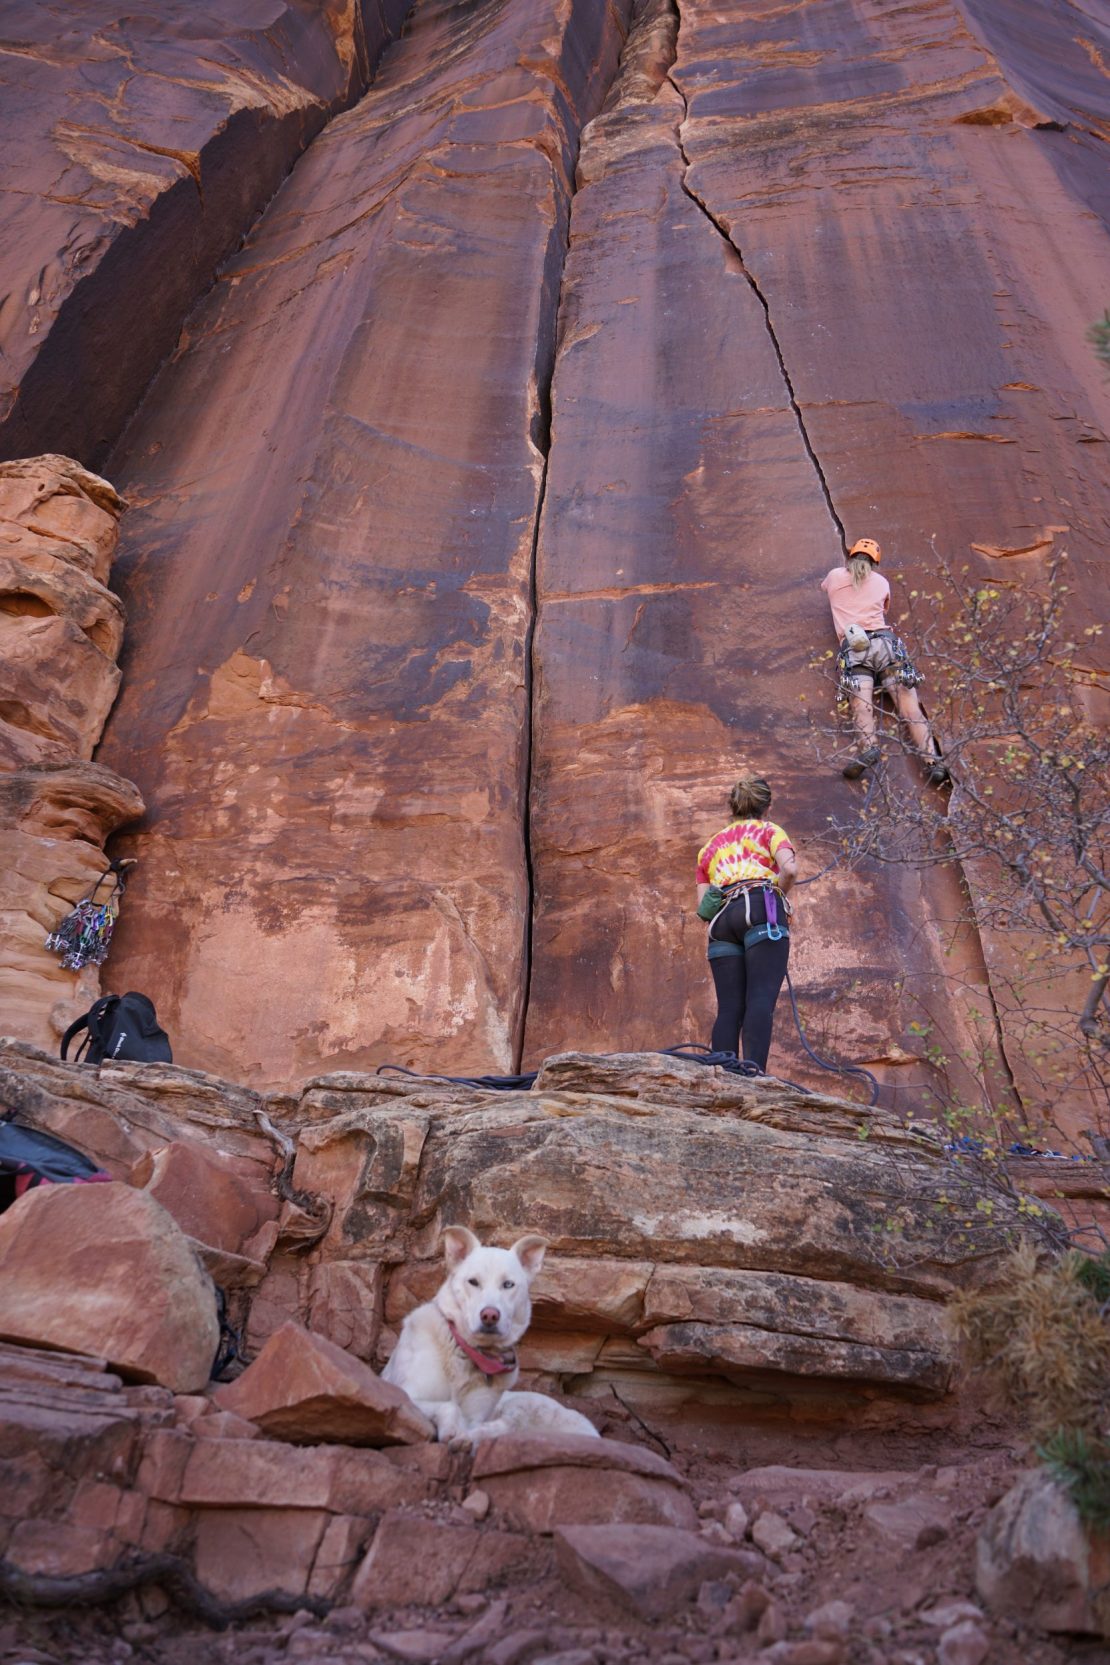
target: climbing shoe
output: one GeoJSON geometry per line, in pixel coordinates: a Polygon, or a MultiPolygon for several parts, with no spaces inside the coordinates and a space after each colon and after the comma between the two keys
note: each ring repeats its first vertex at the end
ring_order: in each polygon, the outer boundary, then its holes
{"type": "Polygon", "coordinates": [[[951,776],[946,766],[942,760],[937,758],[928,766],[926,778],[929,784],[936,786],[942,786],[951,783],[951,776]]]}
{"type": "Polygon", "coordinates": [[[842,773],[844,778],[852,780],[859,778],[867,768],[871,767],[879,761],[881,753],[878,747],[873,745],[866,748],[844,766],[842,773]]]}

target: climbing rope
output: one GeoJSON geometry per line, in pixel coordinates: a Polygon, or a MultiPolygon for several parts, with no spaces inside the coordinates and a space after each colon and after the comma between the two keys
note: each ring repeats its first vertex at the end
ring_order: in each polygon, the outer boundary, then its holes
{"type": "MultiPolygon", "coordinates": [[[[750,1079],[775,1079],[808,1096],[812,1090],[780,1077],[769,1077],[754,1063],[729,1052],[718,1052],[696,1043],[684,1043],[670,1047],[654,1049],[659,1055],[684,1059],[750,1079]]],[[[434,1073],[422,1073],[400,1065],[385,1063],[377,1067],[376,1075],[395,1074],[422,1081],[435,1081],[486,1091],[530,1091],[535,1084],[539,1071],[503,1076],[457,1076],[434,1073]]],[[[869,1071],[858,1065],[839,1065],[821,1058],[808,1043],[802,1029],[795,995],[788,974],[787,983],[796,1025],[804,1049],[819,1067],[834,1072],[863,1078],[871,1085],[870,1106],[878,1102],[879,1082],[869,1071]]],[[[602,1057],[613,1057],[619,1054],[603,1054],[602,1057]]]]}
{"type": "Polygon", "coordinates": [[[418,1072],[403,1066],[387,1063],[379,1066],[374,1074],[380,1075],[389,1073],[398,1074],[418,1080],[436,1081],[464,1086],[480,1090],[529,1091],[534,1085],[539,1071],[528,1072],[516,1075],[500,1076],[489,1075],[472,1077],[418,1072]]]}
{"type": "MultiPolygon", "coordinates": [[[[839,866],[844,857],[841,851],[824,867],[815,874],[805,879],[796,881],[792,889],[798,889],[818,881],[839,866]]],[[[863,802],[859,813],[861,817],[866,815],[877,786],[877,774],[871,772],[863,802]]]]}
{"type": "Polygon", "coordinates": [[[785,978],[795,1023],[801,1044],[808,1055],[820,1068],[831,1072],[860,1078],[868,1083],[870,1089],[869,1108],[877,1103],[880,1089],[878,1080],[869,1070],[858,1064],[838,1064],[822,1058],[812,1047],[806,1038],[800,1017],[797,1000],[788,970],[785,978]]]}

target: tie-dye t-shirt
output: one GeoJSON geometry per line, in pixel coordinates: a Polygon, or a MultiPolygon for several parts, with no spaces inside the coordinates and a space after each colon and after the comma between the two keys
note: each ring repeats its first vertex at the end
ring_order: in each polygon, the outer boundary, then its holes
{"type": "Polygon", "coordinates": [[[777,876],[776,857],[781,848],[794,851],[787,834],[776,824],[763,820],[743,820],[731,824],[714,835],[698,854],[697,882],[724,887],[738,881],[773,879],[777,876]]]}

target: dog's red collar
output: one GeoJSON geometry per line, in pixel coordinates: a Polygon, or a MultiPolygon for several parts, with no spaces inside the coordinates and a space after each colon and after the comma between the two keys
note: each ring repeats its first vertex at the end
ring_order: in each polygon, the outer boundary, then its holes
{"type": "Polygon", "coordinates": [[[513,1371],[517,1366],[516,1352],[511,1350],[502,1357],[486,1354],[471,1346],[463,1337],[451,1319],[445,1319],[447,1325],[456,1344],[483,1375],[494,1376],[513,1371]]]}

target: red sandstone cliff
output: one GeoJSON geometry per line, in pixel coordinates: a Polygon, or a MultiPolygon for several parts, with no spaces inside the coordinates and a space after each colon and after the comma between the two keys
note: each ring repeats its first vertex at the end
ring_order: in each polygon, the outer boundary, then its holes
{"type": "MultiPolygon", "coordinates": [[[[809,873],[825,864],[825,815],[850,812],[859,795],[814,758],[805,711],[828,696],[809,663],[829,632],[817,581],[850,535],[879,534],[905,587],[928,565],[929,540],[1006,582],[1024,582],[1065,539],[1080,579],[1076,619],[1093,616],[1107,523],[1106,385],[1084,335],[1105,306],[1107,94],[1096,22],[1076,30],[1062,5],[1006,11],[977,0],[897,9],[862,0],[768,14],[753,6],[643,5],[619,69],[629,9],[531,0],[418,3],[368,93],[318,135],[187,323],[108,466],[131,503],[119,571],[130,620],[123,692],[100,757],[137,780],[150,808],[112,978],[153,993],[184,1061],[269,1083],[389,1058],[427,1068],[504,1069],[565,1046],[636,1047],[703,1035],[710,1006],[700,930],[688,912],[693,862],[738,759],[766,768],[809,873]]],[[[874,1066],[911,1103],[928,1070],[908,1059],[910,1020],[931,1019],[951,1052],[973,1045],[966,990],[988,1008],[988,967],[1007,944],[969,939],[950,962],[935,924],[957,911],[956,886],[879,869],[821,880],[800,905],[794,969],[815,1039],[874,1066]]],[[[204,256],[211,268],[327,113],[358,92],[351,21],[332,58],[311,32],[313,11],[288,7],[275,71],[273,28],[223,41],[220,62],[260,53],[301,114],[268,127],[249,200],[238,196],[204,256]]],[[[36,332],[38,242],[19,241],[12,361],[26,388],[53,374],[50,342],[74,340],[111,383],[130,332],[88,286],[85,333],[36,332]]],[[[184,290],[148,185],[130,235],[159,269],[160,342],[203,279],[200,261],[184,290]]],[[[130,55],[156,83],[180,27],[168,3],[130,55]]],[[[142,373],[123,379],[89,445],[136,406],[142,373]]],[[[149,104],[155,126],[196,93],[188,73],[149,104]]],[[[35,426],[35,449],[67,444],[55,404],[35,426]]],[[[772,1068],[802,1069],[783,1014],[772,1068]]],[[[37,48],[26,74],[61,73],[37,48]]],[[[143,167],[177,166],[148,148],[143,167]]]]}

